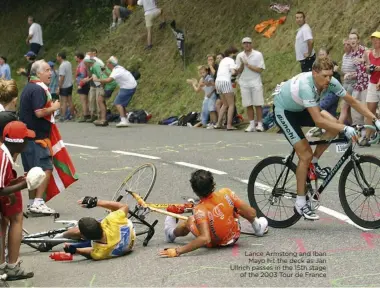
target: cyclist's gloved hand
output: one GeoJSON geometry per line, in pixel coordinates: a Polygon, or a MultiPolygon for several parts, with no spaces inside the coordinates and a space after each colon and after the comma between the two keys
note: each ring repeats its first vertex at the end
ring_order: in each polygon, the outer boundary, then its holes
{"type": "Polygon", "coordinates": [[[375,125],[378,131],[380,131],[380,121],[378,118],[375,122],[374,120],[374,125],[375,125]]]}
{"type": "Polygon", "coordinates": [[[77,248],[75,246],[68,244],[67,243],[64,247],[64,251],[67,253],[73,254],[77,254],[76,253],[77,248]]]}
{"type": "Polygon", "coordinates": [[[356,129],[352,128],[354,127],[349,126],[345,126],[344,130],[343,130],[345,135],[347,138],[348,139],[354,141],[352,142],[357,142],[358,138],[358,135],[356,129]]]}
{"type": "Polygon", "coordinates": [[[88,208],[92,208],[97,206],[97,201],[98,201],[97,197],[85,196],[80,203],[83,206],[81,207],[88,208]]]}

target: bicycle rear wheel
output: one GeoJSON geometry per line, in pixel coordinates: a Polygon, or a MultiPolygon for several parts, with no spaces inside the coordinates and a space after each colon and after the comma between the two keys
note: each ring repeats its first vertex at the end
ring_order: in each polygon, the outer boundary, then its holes
{"type": "Polygon", "coordinates": [[[267,218],[269,226],[276,228],[285,228],[291,226],[297,222],[301,217],[298,213],[294,212],[294,207],[297,194],[296,189],[296,179],[295,174],[296,170],[296,166],[293,162],[290,164],[285,164],[285,158],[274,156],[262,160],[255,166],[251,173],[248,184],[248,197],[251,206],[256,209],[257,214],[260,218],[263,216],[267,218]]]}
{"type": "Polygon", "coordinates": [[[118,202],[122,201],[125,203],[127,203],[134,198],[132,196],[125,192],[126,190],[131,191],[137,193],[142,197],[144,201],[146,201],[151,192],[155,182],[156,178],[156,168],[153,163],[148,163],[140,166],[131,172],[125,179],[121,184],[113,196],[112,201],[116,201],[118,202]]]}
{"type": "Polygon", "coordinates": [[[380,159],[369,155],[361,155],[358,162],[357,168],[357,173],[355,173],[355,168],[353,162],[351,161],[345,166],[340,177],[339,184],[339,196],[341,204],[345,213],[353,222],[362,227],[370,229],[380,228],[380,180],[379,176],[380,170],[380,159]],[[364,186],[363,190],[359,184],[359,181],[364,186]],[[347,187],[348,184],[351,187],[347,187]]]}

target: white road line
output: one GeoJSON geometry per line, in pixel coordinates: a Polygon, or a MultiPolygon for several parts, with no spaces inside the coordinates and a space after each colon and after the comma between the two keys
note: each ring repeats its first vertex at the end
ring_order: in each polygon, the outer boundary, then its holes
{"type": "Polygon", "coordinates": [[[188,167],[198,169],[202,169],[211,172],[215,174],[221,175],[225,175],[228,173],[218,170],[217,170],[210,168],[202,166],[189,163],[185,162],[174,162],[175,164],[188,167]]]}
{"type": "MultiPolygon", "coordinates": [[[[355,226],[355,227],[364,231],[371,231],[372,229],[363,228],[355,223],[347,216],[341,213],[326,207],[322,206],[320,206],[318,210],[322,212],[340,220],[351,225],[355,226]]],[[[261,183],[255,183],[256,186],[262,189],[271,189],[271,187],[261,183]]],[[[237,180],[243,183],[244,183],[248,184],[248,180],[245,179],[235,178],[237,180]]]]}
{"type": "Polygon", "coordinates": [[[322,206],[320,206],[318,210],[319,210],[324,213],[334,217],[342,221],[352,225],[364,231],[371,231],[372,229],[363,228],[355,223],[347,216],[339,212],[333,210],[329,208],[322,206]]]}
{"type": "Polygon", "coordinates": [[[131,152],[115,150],[116,151],[112,151],[112,153],[122,154],[125,155],[138,157],[150,159],[162,159],[159,157],[143,154],[140,154],[131,152]]]}
{"type": "Polygon", "coordinates": [[[82,148],[94,150],[99,149],[99,147],[90,146],[75,144],[68,143],[64,142],[65,147],[66,146],[70,146],[82,148]]]}

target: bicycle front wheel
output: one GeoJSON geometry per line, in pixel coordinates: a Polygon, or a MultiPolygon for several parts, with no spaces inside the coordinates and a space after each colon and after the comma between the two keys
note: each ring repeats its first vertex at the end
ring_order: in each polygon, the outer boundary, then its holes
{"type": "MultiPolygon", "coordinates": [[[[148,163],[140,166],[131,172],[125,179],[121,184],[118,189],[113,196],[112,201],[120,201],[124,199],[124,202],[127,202],[127,195],[125,192],[126,190],[137,193],[142,197],[144,201],[146,201],[155,183],[156,177],[156,168],[153,163],[148,163]]],[[[130,199],[133,197],[129,197],[130,199]]]]}
{"type": "Polygon", "coordinates": [[[294,207],[297,194],[296,189],[296,166],[293,162],[290,164],[285,164],[285,158],[275,156],[264,159],[255,166],[251,173],[248,184],[248,197],[251,206],[256,209],[257,214],[260,218],[263,216],[267,218],[269,226],[276,228],[285,228],[291,226],[297,222],[301,217],[298,213],[294,212],[294,207]]]}
{"type": "Polygon", "coordinates": [[[339,184],[339,198],[344,211],[351,220],[358,225],[364,228],[375,229],[380,227],[380,180],[379,176],[380,170],[380,159],[369,155],[361,155],[358,162],[356,171],[353,162],[351,161],[345,166],[340,177],[339,184]]]}

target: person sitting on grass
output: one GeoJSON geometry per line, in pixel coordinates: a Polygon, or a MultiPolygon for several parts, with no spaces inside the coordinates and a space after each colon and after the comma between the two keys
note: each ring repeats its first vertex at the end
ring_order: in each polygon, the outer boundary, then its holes
{"type": "Polygon", "coordinates": [[[85,217],[80,219],[77,227],[72,228],[65,232],[55,236],[55,238],[62,238],[84,240],[78,243],[65,243],[64,251],[68,253],[81,255],[89,259],[98,260],[102,260],[125,255],[133,249],[136,236],[132,221],[128,219],[128,208],[127,204],[113,201],[99,200],[95,197],[86,196],[77,203],[85,208],[101,207],[111,211],[104,219],[100,221],[90,217],[85,217]]]}
{"type": "Polygon", "coordinates": [[[268,230],[268,223],[265,217],[257,218],[255,209],[243,201],[233,192],[229,189],[225,188],[215,192],[215,184],[213,176],[210,171],[198,170],[192,173],[190,181],[193,191],[200,199],[200,203],[194,207],[194,215],[189,217],[187,221],[176,224],[176,219],[170,216],[166,217],[164,230],[166,241],[170,243],[174,242],[177,237],[182,237],[186,236],[191,232],[196,238],[189,243],[180,247],[161,250],[159,255],[169,257],[177,257],[205,246],[211,248],[211,247],[230,246],[237,242],[240,236],[240,227],[238,219],[239,215],[246,219],[251,223],[256,236],[263,236],[268,230]]]}

